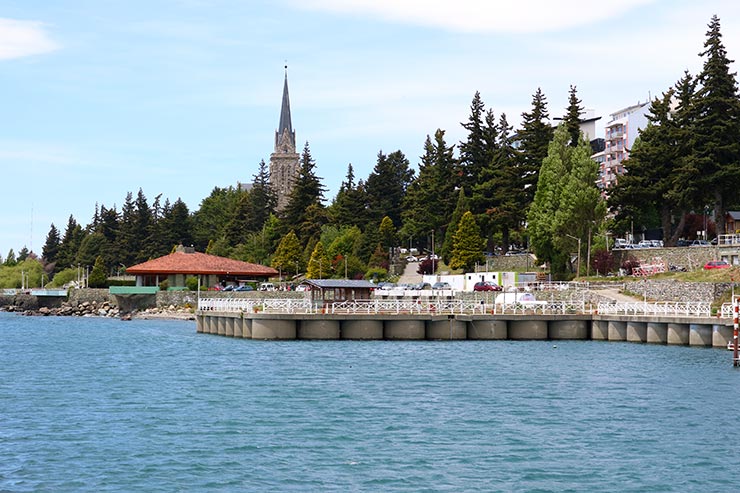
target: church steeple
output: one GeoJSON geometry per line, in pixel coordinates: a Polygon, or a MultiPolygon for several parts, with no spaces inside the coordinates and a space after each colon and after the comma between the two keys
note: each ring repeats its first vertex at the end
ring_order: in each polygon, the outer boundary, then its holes
{"type": "Polygon", "coordinates": [[[295,134],[292,128],[292,122],[291,117],[287,75],[287,66],[286,64],[281,110],[278,130],[276,132],[275,152],[280,152],[281,148],[285,153],[288,149],[284,146],[288,145],[290,149],[295,150],[295,134]],[[289,142],[285,142],[286,136],[289,142]]]}
{"type": "Polygon", "coordinates": [[[287,204],[298,173],[299,163],[299,155],[296,151],[296,136],[292,126],[287,77],[287,64],[286,66],[279,126],[275,133],[275,148],[270,157],[270,184],[277,197],[277,211],[283,210],[287,204]]]}

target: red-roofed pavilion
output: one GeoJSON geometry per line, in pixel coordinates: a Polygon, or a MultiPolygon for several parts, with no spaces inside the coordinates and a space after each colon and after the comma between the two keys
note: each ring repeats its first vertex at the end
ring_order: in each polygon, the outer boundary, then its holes
{"type": "Polygon", "coordinates": [[[201,285],[208,286],[229,282],[235,283],[247,281],[266,281],[271,277],[278,276],[278,271],[270,267],[197,252],[189,248],[178,247],[177,251],[168,255],[135,265],[126,269],[127,274],[136,276],[136,286],[158,286],[160,282],[167,280],[170,287],[184,287],[186,278],[194,276],[200,277],[201,285]]]}

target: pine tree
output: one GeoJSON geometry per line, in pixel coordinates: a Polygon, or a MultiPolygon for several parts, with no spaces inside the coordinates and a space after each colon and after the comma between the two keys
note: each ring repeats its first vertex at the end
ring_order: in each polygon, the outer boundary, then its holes
{"type": "Polygon", "coordinates": [[[53,223],[52,223],[49,231],[46,237],[45,243],[42,249],[42,258],[47,263],[55,263],[57,257],[61,241],[59,232],[53,223]]]}
{"type": "Polygon", "coordinates": [[[322,279],[331,277],[331,271],[332,263],[322,242],[318,241],[315,246],[312,253],[308,264],[306,276],[311,279],[322,279]]]}
{"type": "Polygon", "coordinates": [[[57,256],[57,262],[56,269],[57,271],[65,269],[75,265],[75,259],[81,243],[85,235],[83,229],[77,222],[72,215],[70,215],[59,249],[57,256]]]}
{"type": "Polygon", "coordinates": [[[278,246],[272,259],[271,265],[273,268],[282,270],[282,272],[293,272],[297,275],[301,266],[303,263],[302,258],[303,258],[301,245],[294,231],[292,229],[288,234],[283,237],[278,246]]]}
{"type": "MultiPolygon", "coordinates": [[[[325,188],[321,182],[321,178],[316,176],[315,171],[315,163],[311,155],[308,142],[306,142],[301,157],[299,170],[292,190],[289,197],[288,202],[283,212],[283,224],[286,229],[300,230],[306,221],[307,215],[307,211],[313,211],[314,216],[316,213],[316,209],[324,209],[323,203],[325,188]],[[311,209],[311,205],[316,206],[311,209]]],[[[307,241],[311,238],[302,235],[303,241],[307,241]]]]}
{"type": "Polygon", "coordinates": [[[453,269],[464,269],[468,271],[472,270],[476,264],[482,262],[485,258],[483,252],[485,241],[481,236],[479,227],[473,215],[469,210],[463,214],[453,239],[453,247],[449,266],[453,269]]]}
{"type": "Polygon", "coordinates": [[[205,251],[210,241],[217,239],[224,235],[225,227],[231,217],[232,212],[235,208],[239,195],[239,191],[234,187],[223,188],[215,187],[209,196],[202,200],[198,210],[193,214],[191,224],[192,240],[196,249],[200,251],[205,251]]]}
{"type": "Polygon", "coordinates": [[[427,135],[424,147],[424,153],[421,157],[418,175],[409,186],[403,204],[402,218],[403,226],[398,234],[403,238],[415,238],[420,248],[428,247],[426,239],[430,231],[434,230],[444,232],[449,224],[457,196],[455,188],[456,179],[455,172],[456,163],[453,156],[454,146],[448,146],[444,139],[445,130],[437,129],[433,140],[427,135]]]}
{"type": "Polygon", "coordinates": [[[93,267],[88,278],[88,286],[91,288],[103,288],[107,287],[107,279],[106,270],[101,256],[99,256],[95,259],[93,267]]]}
{"type": "Polygon", "coordinates": [[[250,207],[247,216],[245,227],[248,232],[252,232],[259,231],[275,211],[277,203],[277,197],[270,183],[269,170],[263,159],[261,160],[258,167],[258,172],[253,177],[253,186],[249,193],[250,207]]]}
{"type": "Polygon", "coordinates": [[[525,192],[525,201],[528,208],[533,200],[536,188],[539,170],[543,160],[547,156],[549,144],[553,137],[554,130],[549,121],[546,98],[539,87],[533,96],[531,111],[522,113],[522,127],[518,133],[519,143],[519,154],[521,161],[521,169],[523,185],[525,192]]]}
{"type": "Polygon", "coordinates": [[[526,201],[519,155],[512,143],[511,136],[512,129],[507,122],[506,115],[502,113],[497,133],[499,138],[490,164],[481,171],[480,182],[474,186],[472,199],[473,207],[479,214],[490,231],[497,230],[502,233],[504,251],[508,251],[511,230],[519,229],[525,220],[526,201]]]}
{"type": "Polygon", "coordinates": [[[455,184],[464,189],[468,195],[472,192],[472,188],[479,176],[481,170],[487,163],[491,152],[487,149],[485,135],[485,106],[480,97],[480,93],[477,90],[470,105],[470,114],[467,123],[460,123],[468,132],[466,141],[459,144],[460,154],[458,172],[458,182],[455,184]]]}
{"type": "Polygon", "coordinates": [[[356,183],[352,164],[349,163],[346,178],[341,184],[337,194],[331,206],[331,210],[330,215],[332,224],[339,226],[362,226],[366,224],[368,220],[367,213],[367,198],[362,180],[356,183]]]}
{"type": "Polygon", "coordinates": [[[725,234],[725,212],[728,201],[735,196],[740,185],[740,102],[737,83],[734,72],[730,72],[730,65],[733,61],[728,59],[722,40],[719,18],[715,15],[711,20],[704,45],[705,50],[699,55],[706,57],[702,71],[698,77],[700,87],[695,96],[694,159],[698,169],[701,187],[707,191],[712,191],[713,197],[705,197],[706,201],[713,200],[714,215],[718,234],[725,234]]]}
{"type": "Polygon", "coordinates": [[[470,211],[470,200],[466,197],[464,189],[460,189],[458,193],[458,199],[449,224],[446,229],[443,239],[442,249],[437,248],[437,251],[441,251],[441,257],[448,265],[451,260],[452,251],[454,243],[454,236],[460,221],[465,212],[470,211]]]}
{"type": "Polygon", "coordinates": [[[577,147],[581,139],[581,133],[580,129],[581,115],[583,112],[583,108],[581,105],[581,100],[578,99],[576,86],[571,85],[569,92],[569,104],[566,110],[566,114],[563,120],[570,139],[568,144],[572,147],[577,147]]]}
{"type": "Polygon", "coordinates": [[[8,253],[4,262],[3,265],[7,267],[12,267],[16,265],[17,265],[17,261],[14,250],[11,248],[8,253]]]}
{"type": "Polygon", "coordinates": [[[366,188],[368,203],[368,214],[372,222],[378,222],[385,216],[389,216],[395,224],[401,224],[401,216],[402,204],[406,191],[414,176],[414,172],[410,169],[408,160],[401,151],[397,150],[385,156],[382,151],[378,153],[377,161],[373,171],[367,179],[366,188]]]}

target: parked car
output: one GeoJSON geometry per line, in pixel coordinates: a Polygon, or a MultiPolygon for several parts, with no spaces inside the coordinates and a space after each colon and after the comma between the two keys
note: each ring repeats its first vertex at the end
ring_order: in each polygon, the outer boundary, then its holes
{"type": "Polygon", "coordinates": [[[269,282],[263,282],[265,283],[261,283],[258,289],[260,291],[275,291],[277,290],[274,284],[269,282]]]}
{"type": "Polygon", "coordinates": [[[717,261],[711,261],[707,262],[704,266],[704,269],[708,270],[711,269],[717,269],[728,268],[731,266],[728,262],[721,260],[717,261]]]}
{"type": "Polygon", "coordinates": [[[651,240],[641,240],[638,244],[638,248],[652,248],[653,246],[651,240]]]}
{"type": "Polygon", "coordinates": [[[452,286],[447,282],[437,282],[432,285],[432,289],[437,290],[451,290],[452,286]]]}
{"type": "Polygon", "coordinates": [[[709,241],[704,240],[694,240],[690,243],[689,247],[708,247],[712,245],[708,242],[709,241]]]}
{"type": "Polygon", "coordinates": [[[412,289],[417,290],[428,290],[432,289],[432,285],[426,282],[422,282],[413,286],[412,289]]]}
{"type": "Polygon", "coordinates": [[[245,284],[234,288],[234,291],[244,292],[247,291],[253,291],[254,289],[251,285],[245,284]]]}
{"type": "Polygon", "coordinates": [[[419,259],[415,256],[411,255],[407,257],[406,256],[406,261],[409,262],[417,262],[419,259]]]}
{"type": "Polygon", "coordinates": [[[474,286],[474,291],[501,291],[502,287],[496,284],[488,282],[477,282],[474,286]]]}
{"type": "Polygon", "coordinates": [[[311,290],[311,288],[309,285],[305,284],[299,284],[295,289],[296,292],[306,292],[311,290]]]}

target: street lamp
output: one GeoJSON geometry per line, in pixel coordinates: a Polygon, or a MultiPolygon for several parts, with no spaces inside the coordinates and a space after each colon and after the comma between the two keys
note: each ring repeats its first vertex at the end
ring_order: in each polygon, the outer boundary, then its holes
{"type": "Polygon", "coordinates": [[[577,240],[578,245],[577,264],[577,270],[576,277],[579,278],[580,276],[580,265],[581,243],[581,239],[577,237],[573,236],[569,234],[564,235],[568,237],[577,240]]]}

